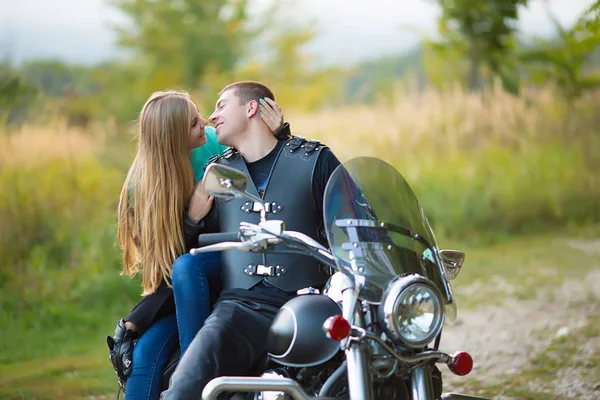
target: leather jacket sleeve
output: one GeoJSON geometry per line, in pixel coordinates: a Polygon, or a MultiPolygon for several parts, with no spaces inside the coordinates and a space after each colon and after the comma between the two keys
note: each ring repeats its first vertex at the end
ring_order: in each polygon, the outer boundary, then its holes
{"type": "Polygon", "coordinates": [[[198,235],[205,233],[212,233],[217,232],[217,213],[214,203],[212,208],[208,215],[198,223],[196,223],[188,217],[186,211],[184,218],[184,225],[183,229],[184,233],[184,238],[186,245],[186,250],[188,251],[198,245],[198,235]]]}
{"type": "Polygon", "coordinates": [[[292,137],[291,133],[290,124],[286,121],[283,126],[276,132],[274,133],[275,137],[279,140],[288,139],[292,137]]]}
{"type": "Polygon", "coordinates": [[[125,320],[133,323],[137,328],[141,336],[155,321],[156,321],[175,312],[175,304],[172,289],[163,281],[154,293],[144,296],[134,307],[125,320]]]}

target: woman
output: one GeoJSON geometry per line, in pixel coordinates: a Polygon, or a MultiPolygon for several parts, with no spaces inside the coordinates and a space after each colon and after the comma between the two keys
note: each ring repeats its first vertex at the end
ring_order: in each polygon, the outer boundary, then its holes
{"type": "MultiPolygon", "coordinates": [[[[179,342],[182,355],[210,313],[211,302],[220,292],[220,264],[219,253],[207,253],[192,257],[188,252],[195,240],[191,233],[198,230],[194,226],[209,212],[213,200],[203,194],[199,182],[203,175],[203,168],[211,156],[222,153],[224,147],[218,145],[215,132],[199,114],[197,108],[187,93],[177,91],[155,92],[142,108],[139,121],[138,151],[121,191],[118,213],[118,240],[123,253],[124,273],[133,276],[141,271],[144,297],[126,318],[120,321],[115,331],[115,336],[107,338],[113,364],[122,382],[127,381],[126,399],[157,399],[160,391],[160,378],[165,365],[179,342]],[[171,282],[178,280],[177,291],[173,292],[171,282]]],[[[270,101],[262,101],[263,119],[274,132],[278,132],[283,120],[280,109],[270,101]]],[[[282,128],[280,134],[289,134],[289,130],[282,128]]]]}

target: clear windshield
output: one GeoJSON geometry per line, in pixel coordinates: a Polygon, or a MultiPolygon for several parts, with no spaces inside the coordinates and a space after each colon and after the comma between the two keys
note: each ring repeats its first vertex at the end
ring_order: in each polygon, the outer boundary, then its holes
{"type": "Polygon", "coordinates": [[[434,282],[449,304],[452,300],[450,288],[444,275],[438,252],[436,240],[419,202],[409,185],[393,167],[381,160],[369,157],[360,157],[352,159],[338,167],[331,176],[325,192],[324,201],[324,215],[327,237],[332,250],[338,259],[337,263],[339,268],[353,275],[356,283],[360,289],[359,298],[374,303],[379,303],[390,281],[399,275],[416,273],[425,276],[434,282]]]}

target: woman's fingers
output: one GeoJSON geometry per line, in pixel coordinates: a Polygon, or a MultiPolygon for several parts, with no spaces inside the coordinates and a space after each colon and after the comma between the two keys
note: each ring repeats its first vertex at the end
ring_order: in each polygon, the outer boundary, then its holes
{"type": "Polygon", "coordinates": [[[260,106],[261,116],[265,122],[273,132],[277,131],[283,124],[283,114],[279,106],[272,100],[268,98],[264,98],[260,100],[260,106]]]}

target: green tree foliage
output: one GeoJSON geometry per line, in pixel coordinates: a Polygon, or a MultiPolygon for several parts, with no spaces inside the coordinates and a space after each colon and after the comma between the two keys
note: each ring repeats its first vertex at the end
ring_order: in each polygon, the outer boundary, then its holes
{"type": "Polygon", "coordinates": [[[288,29],[278,30],[266,43],[271,50],[266,62],[261,67],[263,78],[274,90],[279,101],[284,105],[293,106],[307,110],[314,110],[325,105],[329,102],[340,102],[341,98],[344,73],[340,68],[316,69],[312,66],[314,59],[306,52],[305,47],[314,39],[317,32],[309,25],[303,25],[288,29]]]}
{"type": "Polygon", "coordinates": [[[538,39],[534,45],[520,52],[520,59],[527,64],[527,69],[532,80],[540,84],[546,84],[550,82],[557,84],[565,97],[569,100],[575,99],[586,91],[600,86],[600,74],[590,69],[590,62],[600,44],[600,0],[593,4],[571,28],[565,28],[551,15],[552,20],[556,28],[558,35],[557,39],[550,40],[546,39],[538,39]]]}
{"type": "Polygon", "coordinates": [[[510,55],[515,46],[515,23],[518,17],[518,7],[526,4],[528,0],[436,0],[443,10],[439,22],[439,33],[442,38],[438,41],[430,41],[429,45],[441,54],[458,52],[469,59],[470,66],[466,73],[468,85],[471,90],[479,90],[483,84],[482,71],[485,66],[491,77],[495,76],[500,77],[505,88],[513,93],[518,91],[515,60],[510,55]]]}
{"type": "Polygon", "coordinates": [[[600,41],[600,0],[598,0],[591,5],[591,6],[585,13],[578,23],[577,28],[579,31],[583,31],[587,35],[594,37],[596,40],[600,41]]]}
{"type": "Polygon", "coordinates": [[[58,60],[36,60],[27,63],[22,66],[20,70],[20,75],[26,83],[37,88],[44,94],[48,96],[57,97],[65,95],[65,92],[72,91],[82,94],[87,94],[95,92],[99,90],[92,78],[92,69],[88,67],[70,65],[58,60]]]}
{"type": "Polygon", "coordinates": [[[6,61],[0,64],[0,125],[12,125],[19,124],[25,121],[28,115],[29,110],[35,99],[38,93],[36,88],[26,83],[19,77],[17,73],[6,61]]]}
{"type": "Polygon", "coordinates": [[[167,86],[182,85],[190,89],[196,87],[207,70],[212,66],[224,71],[230,71],[235,68],[243,53],[244,47],[253,36],[247,26],[247,0],[114,0],[114,4],[131,19],[132,24],[117,27],[120,44],[133,51],[136,57],[141,58],[149,70],[144,72],[150,74],[149,90],[163,89],[167,86]]]}
{"type": "Polygon", "coordinates": [[[422,48],[417,48],[400,55],[389,56],[374,60],[370,60],[359,64],[352,68],[352,73],[347,80],[346,85],[346,103],[363,103],[372,104],[379,100],[383,97],[386,100],[391,100],[394,96],[395,85],[390,83],[405,80],[409,83],[417,82],[420,86],[425,80],[424,61],[425,57],[422,48]]]}
{"type": "Polygon", "coordinates": [[[261,34],[254,37],[252,45],[243,54],[237,67],[232,70],[222,70],[213,65],[207,68],[202,78],[200,88],[192,94],[203,112],[207,114],[214,109],[216,93],[226,85],[236,80],[257,80],[265,83],[274,91],[278,104],[287,109],[313,110],[324,106],[341,103],[343,95],[342,91],[346,76],[342,68],[314,68],[314,58],[306,51],[306,47],[315,37],[317,33],[312,22],[290,24],[284,13],[279,10],[272,10],[269,14],[253,22],[262,25],[261,34]]]}

